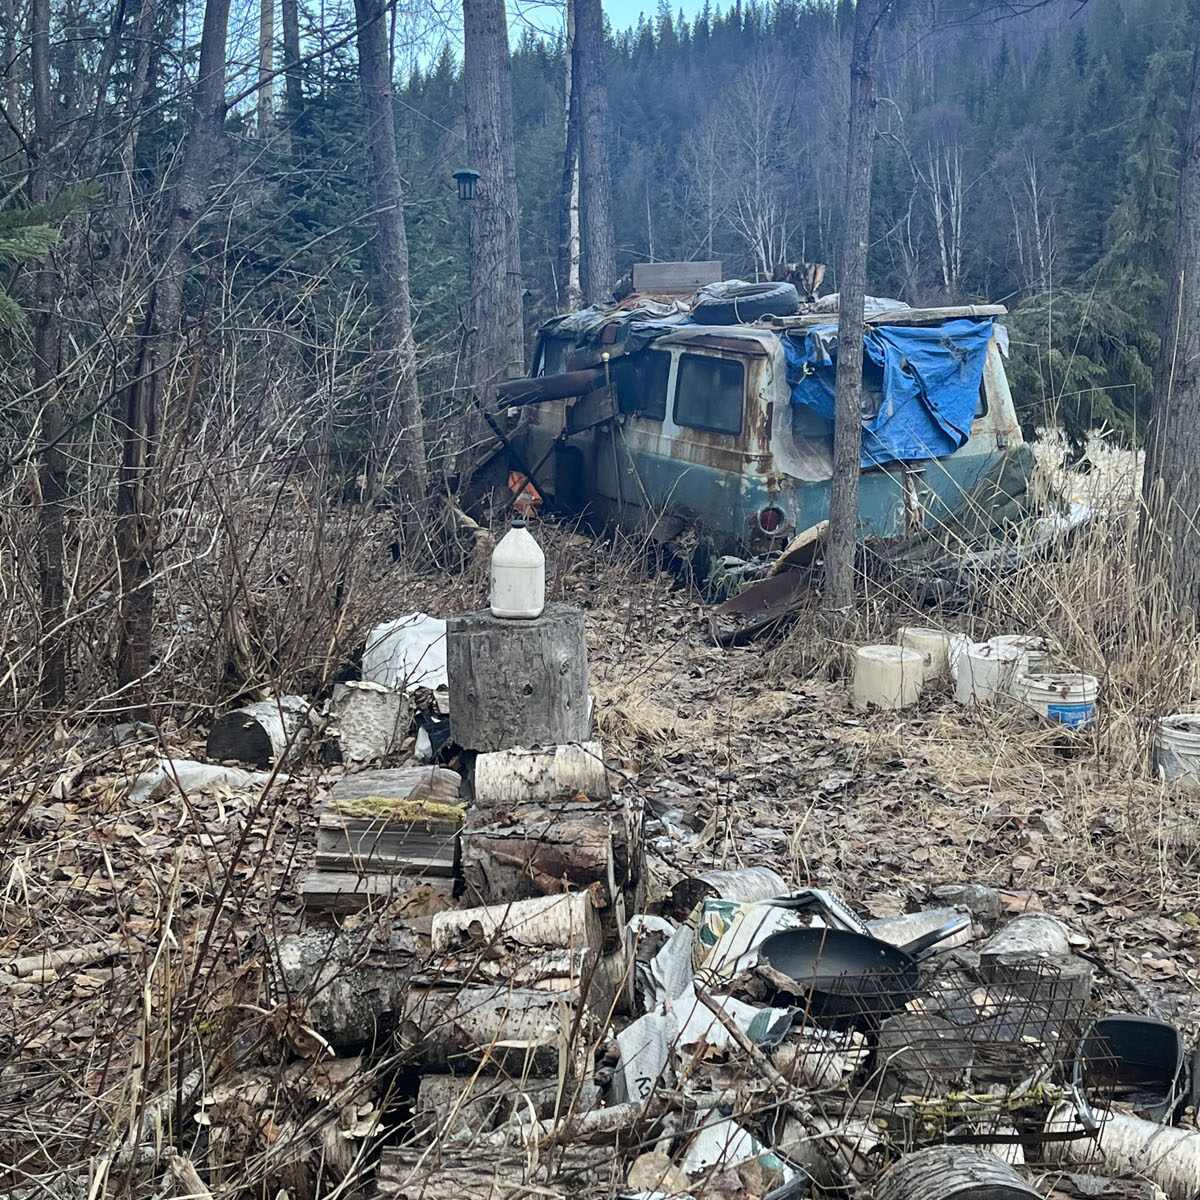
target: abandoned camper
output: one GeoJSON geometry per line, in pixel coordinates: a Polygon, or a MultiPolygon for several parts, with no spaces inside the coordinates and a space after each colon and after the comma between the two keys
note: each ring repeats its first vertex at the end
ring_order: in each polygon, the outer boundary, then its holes
{"type": "MultiPolygon", "coordinates": [[[[539,331],[532,378],[502,384],[499,395],[517,424],[512,437],[517,463],[557,510],[628,528],[647,528],[665,542],[690,522],[719,553],[761,553],[827,518],[832,467],[833,391],[838,348],[836,296],[802,302],[792,283],[703,285],[691,300],[637,291],[615,305],[557,317],[539,331]]],[[[864,340],[863,433],[860,515],[862,537],[892,539],[935,529],[965,507],[993,506],[1024,490],[1033,458],[1020,433],[1004,369],[1007,340],[999,305],[917,310],[895,302],[869,300],[864,340]]]]}

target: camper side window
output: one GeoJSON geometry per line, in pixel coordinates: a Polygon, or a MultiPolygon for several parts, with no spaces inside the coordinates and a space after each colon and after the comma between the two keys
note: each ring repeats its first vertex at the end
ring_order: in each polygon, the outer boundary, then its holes
{"type": "Polygon", "coordinates": [[[666,413],[666,398],[670,366],[670,355],[660,351],[644,350],[631,355],[617,358],[610,367],[616,388],[620,411],[651,420],[662,421],[666,413]]]}
{"type": "Polygon", "coordinates": [[[677,425],[724,434],[735,435],[741,433],[744,396],[744,367],[742,362],[732,359],[684,354],[679,358],[674,407],[674,420],[677,425]]]}

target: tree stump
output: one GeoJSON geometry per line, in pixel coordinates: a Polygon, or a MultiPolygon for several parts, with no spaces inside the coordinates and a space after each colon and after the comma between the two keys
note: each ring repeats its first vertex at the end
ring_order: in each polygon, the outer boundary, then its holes
{"type": "Polygon", "coordinates": [[[585,741],[588,737],[588,679],[585,623],[581,612],[563,604],[552,604],[535,620],[497,619],[487,610],[451,617],[446,625],[452,740],[465,749],[489,753],[517,746],[546,746],[585,741]]]}

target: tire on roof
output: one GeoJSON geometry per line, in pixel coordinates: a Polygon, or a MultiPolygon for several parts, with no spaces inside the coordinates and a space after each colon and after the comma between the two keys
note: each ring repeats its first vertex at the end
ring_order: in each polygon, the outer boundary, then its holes
{"type": "Polygon", "coordinates": [[[728,325],[752,322],[768,315],[787,316],[795,314],[799,308],[799,297],[794,285],[784,282],[766,282],[764,283],[739,285],[720,296],[703,295],[693,307],[692,318],[696,323],[711,325],[728,325]]]}

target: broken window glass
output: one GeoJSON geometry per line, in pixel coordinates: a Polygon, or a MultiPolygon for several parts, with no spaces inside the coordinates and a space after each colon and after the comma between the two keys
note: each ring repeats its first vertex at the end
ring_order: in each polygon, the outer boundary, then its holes
{"type": "Polygon", "coordinates": [[[674,418],[677,425],[725,434],[735,435],[741,433],[744,392],[744,367],[742,362],[732,359],[683,354],[678,362],[674,418]]]}

